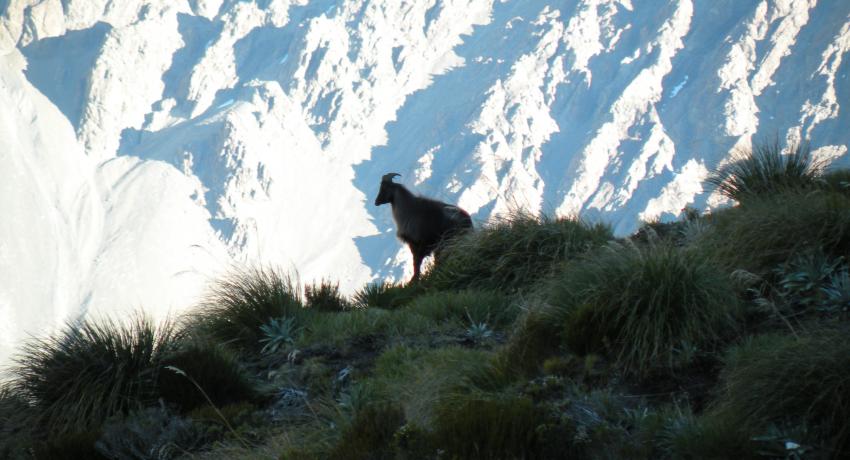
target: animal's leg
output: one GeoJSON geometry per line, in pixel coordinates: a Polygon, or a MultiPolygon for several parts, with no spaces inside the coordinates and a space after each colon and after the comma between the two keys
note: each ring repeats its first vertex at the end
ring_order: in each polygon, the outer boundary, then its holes
{"type": "Polygon", "coordinates": [[[443,250],[442,245],[440,245],[433,251],[434,259],[434,264],[435,266],[439,265],[441,260],[442,260],[443,250]]]}
{"type": "Polygon", "coordinates": [[[414,272],[412,277],[411,282],[418,280],[420,273],[420,267],[425,255],[424,251],[417,247],[411,246],[410,248],[413,255],[413,264],[414,272]]]}

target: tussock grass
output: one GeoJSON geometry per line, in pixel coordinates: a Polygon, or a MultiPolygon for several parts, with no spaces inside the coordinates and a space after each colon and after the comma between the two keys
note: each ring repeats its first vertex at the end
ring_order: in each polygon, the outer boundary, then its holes
{"type": "Polygon", "coordinates": [[[739,306],[730,278],[707,258],[698,253],[663,244],[641,247],[629,244],[612,244],[567,267],[551,286],[549,301],[562,319],[564,339],[569,347],[579,353],[601,352],[610,356],[625,373],[644,376],[654,369],[672,369],[688,363],[691,349],[702,351],[712,349],[718,341],[734,335],[738,328],[739,306]]]}
{"type": "Polygon", "coordinates": [[[541,441],[537,429],[545,420],[545,414],[527,397],[481,394],[473,394],[448,398],[441,403],[436,411],[435,430],[435,443],[452,458],[484,459],[541,458],[541,441]]]}
{"type": "Polygon", "coordinates": [[[263,345],[261,341],[265,336],[261,328],[274,318],[295,318],[299,320],[307,316],[309,312],[303,307],[300,289],[297,282],[291,276],[270,268],[250,268],[233,270],[212,286],[202,302],[184,318],[183,329],[248,352],[259,352],[263,345]]]}
{"type": "Polygon", "coordinates": [[[722,385],[716,408],[717,412],[743,426],[766,432],[771,425],[793,424],[807,426],[813,439],[795,439],[797,443],[810,443],[823,446],[825,455],[833,458],[846,457],[850,452],[850,392],[850,345],[846,328],[818,327],[798,337],[771,335],[758,336],[730,350],[725,358],[725,366],[721,373],[722,385]]]}
{"type": "Polygon", "coordinates": [[[33,423],[50,433],[64,434],[96,429],[108,417],[138,408],[155,400],[156,380],[163,358],[177,347],[178,338],[172,323],[166,322],[157,327],[147,318],[139,315],[127,324],[120,324],[109,320],[85,321],[78,325],[70,324],[58,334],[45,339],[35,339],[25,345],[23,351],[16,359],[14,390],[32,403],[33,423]]]}
{"type": "Polygon", "coordinates": [[[667,222],[663,222],[659,220],[647,221],[643,223],[636,233],[629,237],[632,241],[652,244],[660,241],[664,241],[679,246],[687,246],[691,244],[710,226],[709,217],[700,213],[697,209],[686,207],[683,211],[684,216],[678,220],[667,222]]]}
{"type": "Polygon", "coordinates": [[[416,283],[410,283],[406,285],[389,283],[390,282],[375,282],[366,285],[354,294],[353,301],[354,308],[367,308],[371,307],[391,310],[396,309],[410,303],[415,297],[423,292],[422,284],[416,283]]]}
{"type": "Polygon", "coordinates": [[[649,415],[641,421],[638,436],[648,436],[653,439],[646,439],[644,444],[655,445],[655,451],[650,457],[682,459],[752,459],[759,458],[757,445],[753,440],[754,434],[738,425],[733,421],[714,414],[698,416],[693,414],[689,408],[667,408],[649,415]]]}
{"type": "Polygon", "coordinates": [[[345,311],[351,308],[351,304],[340,292],[338,283],[322,280],[317,284],[315,283],[305,286],[304,292],[305,300],[305,306],[310,309],[315,311],[330,312],[336,312],[345,311]]]}
{"type": "Polygon", "coordinates": [[[330,454],[329,458],[342,460],[369,459],[392,459],[396,458],[392,450],[392,439],[397,430],[403,425],[405,420],[403,411],[396,405],[384,403],[378,403],[369,405],[355,412],[353,419],[343,432],[339,441],[330,454]]]}
{"type": "Polygon", "coordinates": [[[159,372],[157,383],[159,395],[166,401],[174,405],[184,413],[209,404],[207,397],[218,407],[241,402],[256,401],[259,397],[259,393],[253,380],[246,372],[233,354],[222,346],[200,341],[191,341],[164,357],[162,363],[164,369],[159,372]],[[169,369],[169,367],[177,368],[203,387],[203,394],[189,378],[169,369]]]}
{"type": "Polygon", "coordinates": [[[812,160],[809,144],[803,143],[789,146],[788,153],[784,154],[781,144],[777,141],[755,145],[751,151],[742,151],[735,154],[730,162],[718,168],[710,174],[706,180],[709,184],[715,186],[717,191],[723,195],[741,203],[758,196],[765,196],[788,191],[813,190],[816,186],[817,179],[823,168],[822,164],[812,160]]]}
{"type": "Polygon", "coordinates": [[[464,234],[448,242],[438,263],[426,275],[423,281],[427,286],[440,290],[473,288],[509,291],[528,288],[550,274],[556,264],[572,258],[589,249],[603,244],[612,238],[611,228],[600,224],[591,225],[572,218],[553,218],[545,216],[537,217],[525,212],[517,212],[505,217],[495,219],[477,231],[464,234]]]}
{"type": "Polygon", "coordinates": [[[21,460],[29,458],[28,448],[32,443],[33,427],[27,423],[30,417],[31,407],[27,400],[15,390],[13,385],[9,382],[2,382],[0,386],[0,458],[8,459],[21,460]]]}
{"type": "Polygon", "coordinates": [[[506,347],[499,351],[499,358],[504,368],[509,369],[518,374],[531,375],[538,371],[545,360],[561,351],[563,341],[562,336],[562,317],[559,312],[546,303],[537,302],[521,314],[515,323],[513,332],[509,339],[506,347]]]}
{"type": "Polygon", "coordinates": [[[821,188],[825,190],[843,193],[850,193],[850,169],[831,169],[823,172],[819,177],[818,184],[821,188]]]}
{"type": "Polygon", "coordinates": [[[716,258],[731,270],[742,269],[763,276],[800,254],[819,251],[834,257],[850,255],[850,198],[847,194],[825,191],[785,192],[772,196],[749,199],[745,205],[720,211],[713,215],[712,224],[696,242],[706,254],[716,258]]]}

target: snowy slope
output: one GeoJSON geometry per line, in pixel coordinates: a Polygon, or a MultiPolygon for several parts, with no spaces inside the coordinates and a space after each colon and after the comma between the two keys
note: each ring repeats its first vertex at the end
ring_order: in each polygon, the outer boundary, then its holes
{"type": "Polygon", "coordinates": [[[24,337],[81,314],[120,314],[141,307],[159,317],[193,303],[208,281],[232,263],[262,263],[297,269],[303,279],[332,278],[349,292],[376,277],[398,279],[407,275],[407,255],[394,236],[389,210],[372,206],[380,175],[395,170],[412,189],[465,206],[478,222],[515,207],[609,221],[621,235],[635,229],[641,219],[672,218],[686,205],[705,207],[719,204],[700,185],[705,173],[735,150],[761,139],[810,139],[819,155],[846,163],[850,133],[845,105],[850,104],[850,1],[645,0],[379,0],[0,0],[0,311],[0,361],[24,337]]]}

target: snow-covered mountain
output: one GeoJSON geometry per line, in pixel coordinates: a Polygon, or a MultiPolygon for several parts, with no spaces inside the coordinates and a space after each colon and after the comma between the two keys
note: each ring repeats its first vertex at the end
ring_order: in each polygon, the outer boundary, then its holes
{"type": "Polygon", "coordinates": [[[382,173],[401,172],[403,182],[422,193],[460,204],[478,221],[515,207],[609,221],[620,235],[634,230],[642,219],[670,218],[688,204],[703,208],[717,203],[700,186],[705,173],[732,152],[761,139],[810,139],[817,155],[846,162],[850,133],[846,105],[850,105],[850,2],[843,0],[0,0],[0,361],[29,333],[39,333],[80,314],[122,314],[140,307],[159,316],[191,304],[211,278],[233,263],[264,263],[297,269],[303,279],[332,278],[349,292],[371,279],[404,277],[408,256],[395,238],[389,210],[371,205],[382,173]]]}

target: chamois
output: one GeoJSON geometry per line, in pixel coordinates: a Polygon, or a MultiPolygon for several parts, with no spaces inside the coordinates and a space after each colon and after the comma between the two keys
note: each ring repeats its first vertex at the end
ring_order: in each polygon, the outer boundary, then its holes
{"type": "Polygon", "coordinates": [[[400,184],[393,182],[393,178],[401,175],[395,172],[383,175],[378,195],[375,200],[376,207],[386,203],[391,203],[393,218],[397,227],[397,235],[409,248],[413,256],[413,265],[414,271],[411,283],[419,278],[421,262],[429,254],[434,252],[435,262],[439,261],[440,247],[444,240],[461,232],[471,229],[473,225],[469,214],[459,207],[428,198],[416,196],[400,184]]]}

